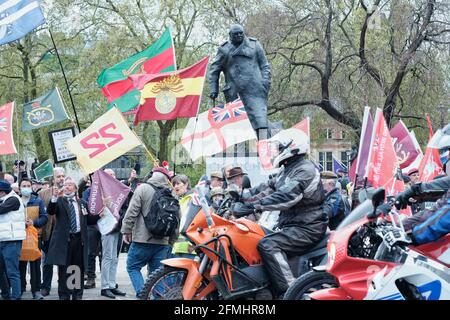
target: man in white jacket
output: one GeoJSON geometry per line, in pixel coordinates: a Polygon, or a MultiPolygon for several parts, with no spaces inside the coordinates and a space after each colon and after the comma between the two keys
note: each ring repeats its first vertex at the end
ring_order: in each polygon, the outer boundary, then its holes
{"type": "Polygon", "coordinates": [[[0,179],[0,259],[3,260],[6,271],[7,278],[9,279],[11,290],[10,296],[12,300],[19,300],[21,297],[21,286],[19,266],[19,260],[22,247],[22,240],[26,239],[25,224],[25,217],[23,205],[18,195],[13,191],[9,182],[0,179]]]}

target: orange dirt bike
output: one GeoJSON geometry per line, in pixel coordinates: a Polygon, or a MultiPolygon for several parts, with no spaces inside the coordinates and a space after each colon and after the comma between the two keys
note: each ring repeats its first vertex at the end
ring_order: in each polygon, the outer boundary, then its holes
{"type": "MultiPolygon", "coordinates": [[[[273,295],[269,276],[266,272],[257,248],[259,241],[266,235],[273,232],[248,219],[241,218],[234,221],[225,219],[219,214],[211,213],[204,197],[200,207],[191,202],[186,215],[186,219],[181,229],[181,233],[194,245],[197,255],[196,259],[180,258],[167,259],[162,261],[163,267],[156,270],[149,276],[140,294],[142,300],[169,300],[234,299],[272,299],[273,295]]],[[[295,278],[308,271],[313,267],[321,264],[325,265],[327,258],[326,246],[327,238],[324,239],[302,256],[289,257],[289,262],[295,278]]]]}

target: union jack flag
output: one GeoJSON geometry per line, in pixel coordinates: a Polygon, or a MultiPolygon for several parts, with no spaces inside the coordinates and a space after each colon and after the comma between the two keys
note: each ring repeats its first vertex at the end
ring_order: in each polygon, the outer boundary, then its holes
{"type": "Polygon", "coordinates": [[[7,119],[5,118],[0,118],[0,132],[6,132],[7,130],[7,119]]]}
{"type": "Polygon", "coordinates": [[[193,194],[192,201],[195,205],[200,206],[203,199],[202,198],[200,195],[199,190],[199,188],[207,189],[208,181],[208,177],[205,175],[203,175],[200,179],[197,184],[193,190],[193,194]]]}
{"type": "Polygon", "coordinates": [[[243,104],[241,100],[237,100],[233,102],[225,105],[221,105],[213,107],[210,114],[213,121],[217,123],[223,122],[223,121],[234,118],[238,118],[244,115],[246,116],[246,112],[243,104]]]}

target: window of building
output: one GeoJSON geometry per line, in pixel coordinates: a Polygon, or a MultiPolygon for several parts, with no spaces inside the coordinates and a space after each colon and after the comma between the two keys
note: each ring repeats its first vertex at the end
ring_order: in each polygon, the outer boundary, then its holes
{"type": "Polygon", "coordinates": [[[347,139],[347,132],[343,130],[341,133],[342,140],[343,139],[347,139]]]}
{"type": "Polygon", "coordinates": [[[343,164],[348,168],[348,159],[347,152],[343,151],[345,152],[340,152],[341,156],[340,158],[341,158],[340,160],[342,163],[343,164]]]}
{"type": "Polygon", "coordinates": [[[326,131],[326,138],[329,139],[333,139],[333,129],[329,128],[327,128],[326,131]]]}
{"type": "Polygon", "coordinates": [[[324,170],[331,171],[333,170],[333,163],[332,156],[332,152],[319,152],[319,162],[321,166],[322,166],[324,170]]]}

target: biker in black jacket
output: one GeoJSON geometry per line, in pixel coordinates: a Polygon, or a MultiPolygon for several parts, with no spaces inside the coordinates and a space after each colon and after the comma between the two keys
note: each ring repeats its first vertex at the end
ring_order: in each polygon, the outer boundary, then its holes
{"type": "Polygon", "coordinates": [[[265,211],[280,210],[280,214],[276,232],[265,236],[258,245],[258,249],[266,269],[270,275],[277,295],[283,294],[294,280],[294,277],[288,263],[287,255],[300,255],[311,248],[322,240],[326,232],[328,219],[323,209],[324,194],[319,171],[311,161],[304,157],[310,147],[306,144],[295,144],[292,140],[279,142],[280,152],[273,162],[275,168],[281,167],[278,175],[266,184],[250,190],[251,197],[244,199],[246,208],[250,210],[265,211]]]}

